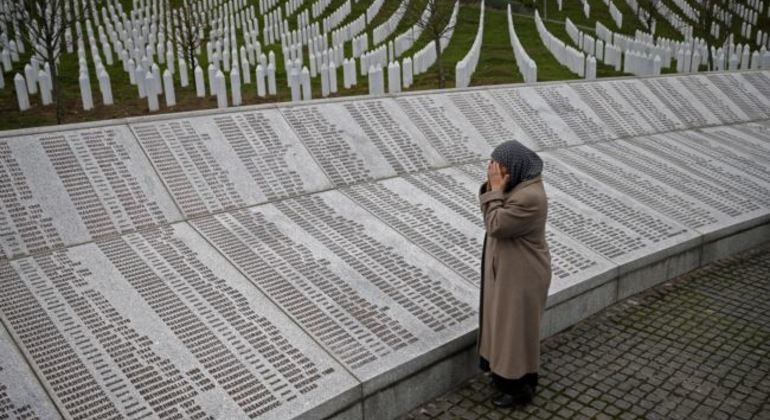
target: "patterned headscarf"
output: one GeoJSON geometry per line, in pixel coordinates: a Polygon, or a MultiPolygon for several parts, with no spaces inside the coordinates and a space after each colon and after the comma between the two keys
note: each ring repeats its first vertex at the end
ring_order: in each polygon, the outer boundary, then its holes
{"type": "Polygon", "coordinates": [[[541,174],[543,166],[541,158],[534,152],[515,140],[510,140],[498,145],[493,151],[491,155],[492,159],[506,167],[510,176],[508,184],[505,189],[507,191],[513,188],[521,182],[535,178],[541,174]]]}

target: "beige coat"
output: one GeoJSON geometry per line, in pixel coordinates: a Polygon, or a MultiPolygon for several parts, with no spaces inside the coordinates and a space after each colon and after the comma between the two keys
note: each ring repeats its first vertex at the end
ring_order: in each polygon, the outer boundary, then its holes
{"type": "Polygon", "coordinates": [[[538,370],[540,348],[539,331],[551,278],[550,255],[545,238],[545,228],[547,213],[547,201],[541,177],[519,183],[514,189],[506,193],[499,191],[486,191],[486,183],[481,187],[480,201],[486,229],[485,243],[482,259],[482,273],[480,323],[478,342],[480,356],[488,360],[492,372],[505,378],[514,379],[538,370]]]}

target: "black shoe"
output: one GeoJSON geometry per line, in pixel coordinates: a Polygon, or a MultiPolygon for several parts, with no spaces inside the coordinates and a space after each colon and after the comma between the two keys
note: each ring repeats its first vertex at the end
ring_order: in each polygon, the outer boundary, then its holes
{"type": "Polygon", "coordinates": [[[521,391],[514,394],[500,393],[492,398],[492,404],[499,408],[509,408],[515,406],[524,406],[530,403],[534,397],[534,393],[532,389],[528,384],[521,388],[521,391]]]}

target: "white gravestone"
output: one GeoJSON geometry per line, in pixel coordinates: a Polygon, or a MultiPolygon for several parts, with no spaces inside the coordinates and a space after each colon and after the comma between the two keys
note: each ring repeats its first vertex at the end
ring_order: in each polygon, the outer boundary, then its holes
{"type": "Polygon", "coordinates": [[[90,81],[87,73],[81,73],[79,77],[79,84],[81,93],[81,97],[84,110],[89,110],[93,109],[93,102],[90,81]]]}
{"type": "Polygon", "coordinates": [[[164,72],[163,76],[164,94],[167,107],[172,107],[176,104],[174,87],[173,82],[173,76],[170,70],[166,69],[164,72]]]}
{"type": "Polygon", "coordinates": [[[196,66],[194,72],[194,76],[196,87],[196,93],[197,97],[205,97],[205,83],[203,71],[200,66],[196,66]]]}
{"type": "Polygon", "coordinates": [[[213,84],[215,88],[214,93],[217,98],[217,104],[218,108],[223,109],[228,107],[227,99],[227,95],[225,77],[221,70],[217,70],[215,75],[213,84]]]}
{"type": "Polygon", "coordinates": [[[233,106],[240,106],[242,102],[241,89],[241,80],[240,73],[237,68],[237,66],[233,66],[230,72],[230,80],[231,84],[232,98],[233,106]]]}
{"type": "Polygon", "coordinates": [[[111,105],[114,103],[113,98],[110,79],[108,73],[102,68],[98,76],[98,80],[100,89],[102,96],[102,101],[104,105],[111,105]]]}
{"type": "MultiPolygon", "coordinates": [[[[276,73],[275,64],[271,62],[267,67],[268,91],[268,95],[276,95],[277,91],[276,84],[276,73]]],[[[271,56],[273,54],[271,50],[271,56]]]]}
{"type": "Polygon", "coordinates": [[[312,99],[311,79],[309,70],[306,65],[302,70],[300,77],[300,79],[302,90],[302,100],[308,101],[312,99]]]}
{"type": "Polygon", "coordinates": [[[257,95],[260,97],[264,97],[266,93],[265,82],[265,76],[264,69],[261,63],[256,66],[255,76],[256,74],[257,95]]]}
{"type": "Polygon", "coordinates": [[[14,79],[14,84],[17,97],[18,104],[20,111],[27,111],[30,107],[30,102],[25,79],[21,74],[17,73],[14,79]]]}
{"type": "Polygon", "coordinates": [[[159,102],[158,97],[157,84],[154,76],[152,72],[147,72],[145,79],[145,92],[147,97],[148,103],[148,107],[150,112],[155,112],[159,110],[159,102]]]}

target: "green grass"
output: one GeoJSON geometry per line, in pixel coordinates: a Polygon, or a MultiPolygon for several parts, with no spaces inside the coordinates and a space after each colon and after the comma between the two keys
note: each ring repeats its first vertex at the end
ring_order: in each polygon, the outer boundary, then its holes
{"type": "MultiPolygon", "coordinates": [[[[60,66],[62,93],[63,122],[68,123],[117,118],[148,114],[147,100],[138,98],[136,87],[129,84],[129,78],[115,55],[116,64],[107,68],[111,81],[115,105],[103,106],[94,67],[89,68],[95,107],[92,111],[83,111],[79,91],[76,54],[64,54],[61,58],[60,66]]],[[[522,78],[516,65],[507,30],[506,0],[488,0],[483,41],[479,63],[471,79],[472,86],[521,82],[522,78]]],[[[555,0],[540,0],[533,2],[526,0],[525,4],[515,3],[514,11],[531,11],[535,7],[542,10],[547,4],[547,28],[567,43],[571,43],[565,32],[563,22],[567,16],[576,24],[592,32],[597,19],[612,30],[631,35],[642,26],[623,0],[613,0],[624,16],[623,29],[616,28],[602,0],[590,0],[591,16],[585,19],[580,1],[564,0],[564,11],[558,11],[555,0]]],[[[0,130],[55,124],[55,106],[41,106],[39,94],[30,97],[32,110],[19,112],[13,86],[13,75],[18,72],[23,73],[23,64],[30,58],[28,53],[5,77],[5,88],[0,91],[0,130]]],[[[456,29],[452,40],[442,56],[447,88],[455,85],[455,64],[467,54],[477,33],[480,1],[462,0],[456,29]]],[[[538,81],[548,81],[578,79],[567,68],[559,64],[541,43],[532,18],[515,14],[514,21],[516,31],[525,49],[538,65],[538,81]]],[[[243,104],[247,105],[290,100],[290,91],[287,86],[287,76],[283,70],[283,56],[279,43],[262,46],[265,52],[272,50],[276,54],[278,95],[266,98],[256,97],[256,83],[242,85],[243,104]]],[[[175,77],[177,106],[166,108],[162,94],[159,98],[161,105],[160,113],[216,108],[215,97],[196,98],[194,76],[189,68],[190,85],[186,88],[180,88],[178,71],[175,77]]],[[[434,89],[439,86],[436,64],[425,73],[416,77],[411,90],[434,89]]],[[[386,21],[396,10],[402,0],[386,0],[381,9],[367,29],[371,41],[373,28],[386,21]]],[[[335,96],[368,94],[367,78],[358,75],[358,85],[348,90],[342,90],[343,72],[339,66],[337,78],[340,92],[335,96]]],[[[420,13],[404,15],[397,28],[384,42],[390,41],[413,25],[418,17],[420,13]]],[[[679,34],[658,15],[658,35],[681,40],[679,34]]],[[[352,11],[342,25],[354,20],[364,13],[370,2],[360,1],[352,4],[352,11]]],[[[423,33],[410,50],[404,53],[401,58],[412,55],[431,41],[429,34],[423,33]]],[[[617,76],[622,74],[600,63],[597,68],[598,77],[617,76]]],[[[333,0],[321,18],[326,17],[343,4],[345,0],[333,0]]],[[[313,82],[313,98],[321,97],[320,81],[316,78],[313,82]]],[[[757,26],[770,28],[770,20],[762,13],[757,26]]],[[[428,0],[410,0],[414,8],[421,11],[428,0]]],[[[126,11],[130,10],[131,0],[120,0],[126,11]]],[[[204,53],[200,58],[203,70],[209,65],[204,53]]],[[[290,27],[295,28],[296,13],[289,17],[290,27]]],[[[310,6],[311,1],[307,0],[299,12],[310,6]]],[[[242,32],[236,35],[242,43],[242,32]]],[[[665,0],[670,7],[675,7],[669,0],[665,0]]],[[[738,36],[736,41],[747,41],[738,36]]],[[[738,33],[739,24],[733,30],[738,33]]]]}

